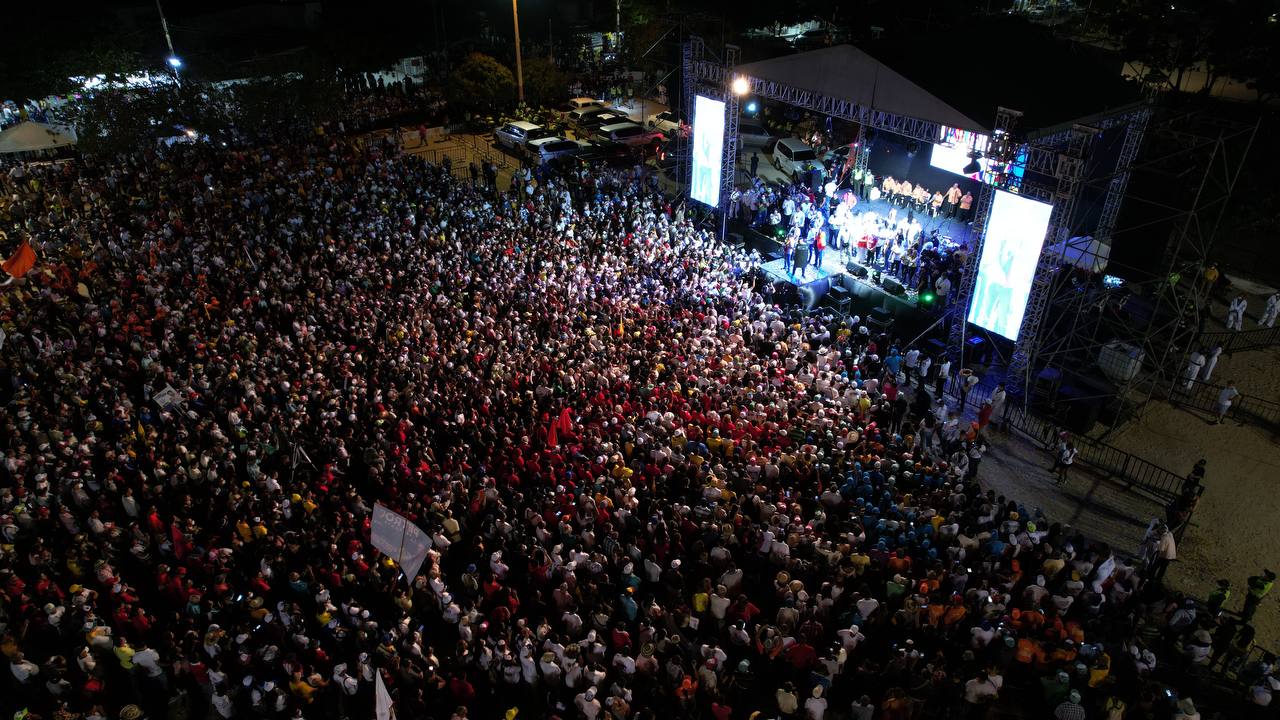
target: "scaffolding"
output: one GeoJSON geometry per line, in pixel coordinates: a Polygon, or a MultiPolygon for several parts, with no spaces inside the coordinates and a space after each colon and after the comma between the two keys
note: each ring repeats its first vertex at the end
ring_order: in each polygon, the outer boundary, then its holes
{"type": "MultiPolygon", "coordinates": [[[[1209,289],[1199,281],[1210,260],[1218,228],[1256,133],[1259,123],[1240,123],[1211,115],[1206,110],[1145,105],[1118,115],[1127,125],[1115,169],[1102,177],[1082,180],[1079,185],[1106,192],[1093,237],[1108,248],[1146,227],[1166,224],[1170,228],[1161,259],[1145,268],[1121,267],[1112,262],[1110,273],[1127,277],[1123,287],[1104,286],[1100,278],[1072,270],[1061,257],[1051,265],[1039,335],[1022,362],[1021,374],[1025,380],[1038,369],[1050,369],[1058,376],[1096,366],[1114,381],[1116,389],[1074,400],[1117,399],[1102,420],[1107,434],[1138,414],[1152,397],[1168,391],[1177,380],[1209,317],[1209,289]],[[1105,360],[1109,346],[1127,357],[1128,370],[1120,373],[1105,360]],[[1146,208],[1146,213],[1124,225],[1120,209],[1122,199],[1132,208],[1146,208]],[[1135,175],[1164,182],[1135,191],[1130,182],[1135,175]]],[[[1051,405],[1059,402],[1056,388],[1047,389],[1051,405]]]]}

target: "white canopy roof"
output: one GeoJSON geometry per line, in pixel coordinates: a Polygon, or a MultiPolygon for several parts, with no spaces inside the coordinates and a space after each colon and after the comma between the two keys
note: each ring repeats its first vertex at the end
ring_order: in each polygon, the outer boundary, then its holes
{"type": "Polygon", "coordinates": [[[758,79],[775,81],[830,97],[847,99],[859,105],[881,111],[939,123],[949,127],[987,133],[985,127],[853,45],[838,45],[738,66],[736,72],[758,79]]]}
{"type": "Polygon", "coordinates": [[[73,145],[77,142],[75,132],[69,127],[26,121],[0,132],[0,154],[38,151],[73,145]]]}

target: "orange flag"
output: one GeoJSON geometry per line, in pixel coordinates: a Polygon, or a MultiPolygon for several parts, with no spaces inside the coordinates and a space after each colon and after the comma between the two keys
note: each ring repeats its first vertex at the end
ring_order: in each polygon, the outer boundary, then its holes
{"type": "Polygon", "coordinates": [[[22,277],[33,268],[37,260],[37,257],[35,252],[28,242],[24,240],[22,244],[11,258],[0,264],[4,271],[13,277],[18,278],[22,277]]]}

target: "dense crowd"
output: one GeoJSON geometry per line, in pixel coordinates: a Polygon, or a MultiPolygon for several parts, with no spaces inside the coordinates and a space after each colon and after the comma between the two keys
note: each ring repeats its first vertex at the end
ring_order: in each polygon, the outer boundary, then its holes
{"type": "Polygon", "coordinates": [[[1143,579],[1143,570],[1013,500],[981,488],[989,404],[972,425],[934,398],[947,377],[912,349],[851,319],[777,308],[750,258],[674,212],[651,178],[605,169],[548,174],[507,194],[378,145],[352,146],[329,134],[305,143],[230,152],[186,146],[116,162],[16,169],[3,177],[3,228],[41,248],[41,266],[0,293],[0,426],[0,649],[5,656],[0,708],[26,718],[370,718],[380,672],[401,718],[809,718],[985,717],[1008,687],[1030,688],[1029,717],[1196,718],[1193,699],[1165,694],[1155,655],[1178,638],[1174,667],[1227,662],[1270,699],[1270,667],[1245,667],[1237,633],[1224,643],[1205,616],[1143,579]],[[370,513],[377,501],[409,517],[430,535],[433,549],[412,582],[370,546],[370,513]]]}

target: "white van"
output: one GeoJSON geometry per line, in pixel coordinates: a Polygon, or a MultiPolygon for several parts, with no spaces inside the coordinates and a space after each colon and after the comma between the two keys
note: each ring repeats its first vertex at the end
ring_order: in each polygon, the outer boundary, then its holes
{"type": "Polygon", "coordinates": [[[577,97],[569,100],[557,108],[564,113],[569,113],[586,109],[607,107],[604,101],[588,97],[577,97]]]}
{"type": "Polygon", "coordinates": [[[765,147],[765,151],[774,167],[793,180],[798,179],[799,174],[810,167],[817,167],[820,163],[815,150],[798,138],[784,138],[778,140],[770,141],[765,147]]]}

